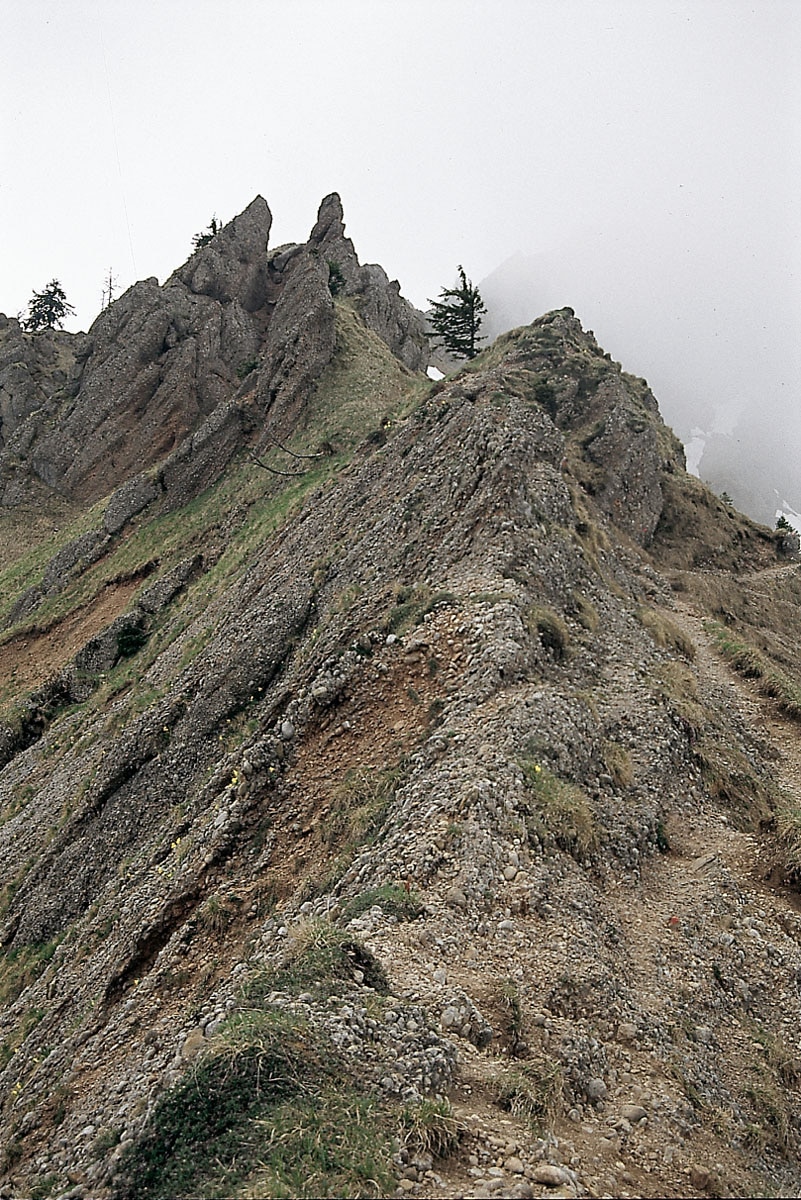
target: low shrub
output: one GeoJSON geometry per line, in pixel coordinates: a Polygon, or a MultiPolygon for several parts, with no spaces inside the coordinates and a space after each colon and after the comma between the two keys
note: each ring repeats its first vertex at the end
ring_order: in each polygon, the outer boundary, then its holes
{"type": "Polygon", "coordinates": [[[357,1090],[338,1055],[322,1044],[300,1017],[276,1010],[241,1012],[225,1029],[207,1057],[158,1101],[143,1136],[123,1155],[118,1168],[125,1182],[119,1193],[128,1200],[144,1200],[180,1196],[227,1197],[235,1193],[263,1197],[319,1197],[386,1195],[395,1190],[391,1156],[392,1141],[386,1115],[375,1098],[357,1090]]]}

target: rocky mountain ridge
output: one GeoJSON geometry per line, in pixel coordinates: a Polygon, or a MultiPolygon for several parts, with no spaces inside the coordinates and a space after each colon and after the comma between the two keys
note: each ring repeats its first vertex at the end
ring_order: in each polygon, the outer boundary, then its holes
{"type": "Polygon", "coordinates": [[[292,429],[303,394],[331,360],[334,350],[334,311],[329,279],[335,263],[343,296],[355,299],[362,319],[412,371],[422,367],[427,351],[420,318],[378,266],[360,266],[351,241],[345,237],[341,202],[335,194],[324,199],[308,243],[267,250],[272,214],[259,196],[160,286],[154,278],[136,284],[100,314],[86,336],[47,330],[33,338],[23,333],[17,321],[5,317],[0,334],[0,440],[4,486],[0,503],[10,507],[22,503],[34,481],[73,501],[89,504],[135,476],[139,500],[173,489],[184,500],[214,480],[253,428],[268,426],[280,440],[292,429]],[[141,477],[141,470],[162,464],[155,476],[141,477]]]}
{"type": "Polygon", "coordinates": [[[4,326],[2,500],[8,513],[53,491],[56,532],[5,568],[0,649],[2,908],[0,998],[3,1182],[7,1195],[103,1196],[347,1194],[476,1195],[725,1195],[798,1187],[797,1058],[787,1040],[798,1019],[801,950],[792,884],[798,867],[792,764],[770,740],[792,711],[800,583],[787,546],[693,481],[644,381],[625,374],[565,308],[501,338],[454,376],[432,385],[417,317],[379,268],[359,266],[337,197],[326,198],[308,244],[266,252],[270,210],[258,199],[161,287],[140,283],[99,318],[83,342],[4,326]],[[306,1159],[302,1133],[323,1118],[327,1166],[306,1159]],[[719,658],[722,652],[769,690],[750,694],[719,658]],[[376,1146],[360,1142],[364,1121],[378,1129],[376,1146]]]}

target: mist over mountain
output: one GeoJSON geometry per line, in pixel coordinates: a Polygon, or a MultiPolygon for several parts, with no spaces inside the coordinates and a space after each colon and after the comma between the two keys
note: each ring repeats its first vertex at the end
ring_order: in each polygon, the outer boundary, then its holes
{"type": "MultiPolygon", "coordinates": [[[[685,444],[696,438],[695,470],[716,492],[728,492],[743,511],[771,526],[780,507],[801,507],[801,461],[796,449],[801,440],[801,358],[794,305],[774,301],[764,281],[745,279],[740,264],[703,260],[699,250],[671,266],[659,260],[656,249],[635,238],[593,236],[589,230],[556,249],[534,254],[516,253],[478,283],[488,308],[484,329],[490,337],[533,319],[540,312],[567,304],[573,307],[613,356],[649,380],[666,420],[685,444]],[[694,272],[709,271],[717,301],[698,300],[694,272]],[[648,288],[649,272],[663,281],[661,292],[648,288]]],[[[710,295],[709,280],[704,280],[704,296],[710,295]]]]}

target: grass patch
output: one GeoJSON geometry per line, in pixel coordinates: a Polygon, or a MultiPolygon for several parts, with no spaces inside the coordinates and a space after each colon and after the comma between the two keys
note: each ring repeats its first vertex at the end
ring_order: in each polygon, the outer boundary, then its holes
{"type": "Polygon", "coordinates": [[[762,823],[770,820],[773,812],[773,798],[769,789],[761,782],[745,755],[734,747],[725,743],[716,737],[703,737],[693,747],[693,755],[699,765],[705,786],[710,796],[726,805],[744,828],[756,828],[762,823]]]}
{"type": "Polygon", "coordinates": [[[417,1104],[408,1104],[402,1109],[400,1139],[404,1147],[412,1154],[429,1153],[441,1159],[454,1153],[466,1131],[466,1126],[454,1114],[450,1102],[445,1099],[425,1099],[417,1104]]]}
{"type": "Polygon", "coordinates": [[[375,837],[384,821],[396,789],[405,769],[405,759],[395,766],[379,770],[364,768],[353,768],[346,773],[345,778],[333,789],[331,810],[320,826],[320,836],[323,843],[333,849],[344,849],[352,853],[375,837]]]}
{"type": "Polygon", "coordinates": [[[394,916],[401,921],[411,921],[422,915],[425,910],[421,900],[414,892],[396,884],[386,884],[361,893],[346,903],[342,909],[341,919],[344,924],[360,916],[374,906],[379,906],[385,914],[394,916]]]}
{"type": "Polygon", "coordinates": [[[520,987],[511,977],[499,982],[497,989],[497,999],[500,1010],[502,1032],[513,1055],[523,1038],[524,1029],[523,1008],[520,987]]]}
{"type": "Polygon", "coordinates": [[[421,624],[425,616],[439,606],[454,605],[458,600],[452,592],[445,590],[435,590],[425,584],[408,586],[396,585],[394,598],[395,602],[388,616],[387,625],[389,631],[400,635],[417,625],[421,624]]]}
{"type": "Polygon", "coordinates": [[[221,896],[215,893],[206,898],[198,910],[198,918],[206,929],[214,936],[222,936],[238,914],[236,907],[221,896]]]}
{"type": "Polygon", "coordinates": [[[493,1087],[495,1101],[501,1109],[524,1121],[537,1133],[544,1132],[552,1127],[563,1103],[563,1075],[560,1065],[544,1058],[537,1062],[527,1063],[495,1079],[493,1087]]]}
{"type": "Polygon", "coordinates": [[[382,994],[389,993],[389,984],[383,966],[365,946],[341,929],[322,919],[304,921],[292,929],[281,966],[258,976],[248,986],[245,997],[249,1003],[265,999],[271,992],[279,990],[297,994],[306,991],[322,996],[330,995],[344,988],[362,984],[382,994]]]}
{"type": "Polygon", "coordinates": [[[777,1087],[765,1079],[748,1085],[744,1089],[744,1094],[758,1117],[758,1123],[755,1128],[760,1131],[758,1135],[764,1146],[771,1145],[784,1155],[788,1150],[791,1124],[788,1104],[777,1087]]]}
{"type": "Polygon", "coordinates": [[[556,661],[561,661],[567,656],[570,638],[567,626],[561,617],[551,609],[539,606],[531,606],[526,616],[526,621],[529,631],[537,637],[544,648],[552,653],[556,661]]]}
{"type": "Polygon", "coordinates": [[[722,657],[737,671],[745,677],[756,680],[760,691],[765,695],[776,700],[783,712],[796,721],[801,721],[801,687],[775,665],[759,650],[738,638],[720,623],[710,621],[704,626],[712,639],[713,644],[722,657]]]}
{"type": "Polygon", "coordinates": [[[603,760],[608,772],[612,777],[616,785],[621,788],[628,788],[634,781],[634,770],[631,756],[628,750],[618,742],[610,740],[603,743],[603,760]]]}
{"type": "Polygon", "coordinates": [[[328,441],[338,448],[349,450],[359,444],[383,422],[387,424],[404,415],[424,398],[429,388],[429,380],[412,374],[389,349],[383,341],[363,324],[351,299],[339,296],[335,302],[336,344],[333,358],[324,371],[302,414],[303,428],[313,442],[328,441]]]}
{"type": "Polygon", "coordinates": [[[686,732],[691,741],[697,740],[708,726],[710,718],[699,697],[697,679],[690,668],[679,662],[662,663],[654,675],[655,689],[662,698],[675,722],[686,732]]]}
{"type": "Polygon", "coordinates": [[[580,592],[574,590],[572,597],[573,614],[576,620],[587,632],[592,633],[596,632],[600,623],[600,619],[596,609],[589,599],[580,592]]]}
{"type": "Polygon", "coordinates": [[[559,848],[581,861],[597,848],[598,838],[594,818],[588,797],[582,789],[557,777],[545,766],[531,759],[526,758],[520,761],[532,806],[525,815],[529,836],[537,836],[543,843],[552,839],[559,848]]]}
{"type": "Polygon", "coordinates": [[[776,834],[779,840],[784,869],[795,882],[801,881],[801,805],[793,795],[782,792],[776,804],[775,819],[776,834]]]}
{"type": "Polygon", "coordinates": [[[679,653],[687,660],[694,661],[696,653],[696,647],[691,638],[673,621],[664,614],[652,608],[641,607],[635,612],[640,623],[658,646],[679,653]]]}
{"type": "Polygon", "coordinates": [[[39,977],[53,958],[58,944],[58,940],[29,945],[0,953],[0,1008],[13,1002],[22,991],[39,977]]]}
{"type": "Polygon", "coordinates": [[[143,1136],[122,1158],[119,1168],[126,1182],[120,1193],[131,1200],[161,1200],[165,1197],[227,1197],[232,1196],[286,1197],[377,1196],[390,1194],[394,1189],[389,1124],[376,1099],[356,1088],[337,1053],[316,1036],[300,1017],[277,1010],[259,1010],[238,1014],[223,1032],[208,1057],[159,1100],[143,1136]]]}

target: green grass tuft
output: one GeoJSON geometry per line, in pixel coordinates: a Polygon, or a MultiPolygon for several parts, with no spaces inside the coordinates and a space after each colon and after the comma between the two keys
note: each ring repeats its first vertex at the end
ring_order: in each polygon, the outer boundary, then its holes
{"type": "Polygon", "coordinates": [[[417,894],[396,884],[386,884],[361,893],[349,901],[345,903],[341,915],[342,924],[346,924],[375,906],[380,906],[385,914],[392,915],[402,921],[413,921],[424,912],[424,906],[417,894]]]}
{"type": "Polygon", "coordinates": [[[782,711],[794,720],[801,721],[801,687],[775,665],[759,650],[738,638],[723,625],[710,621],[705,626],[721,656],[743,676],[756,680],[760,690],[764,695],[776,699],[782,711]]]}
{"type": "Polygon", "coordinates": [[[392,1192],[395,1184],[391,1161],[392,1139],[387,1119],[376,1099],[358,1090],[339,1056],[296,1015],[268,1009],[240,1013],[211,1045],[209,1055],[158,1101],[145,1132],[118,1164],[126,1182],[120,1193],[130,1200],[163,1200],[168,1197],[228,1197],[232,1195],[268,1197],[379,1196],[392,1192]]]}
{"type": "Polygon", "coordinates": [[[530,835],[535,835],[546,841],[549,835],[559,848],[582,861],[597,848],[598,836],[588,796],[576,785],[558,778],[545,765],[525,757],[519,762],[533,803],[526,820],[530,835]]]}

